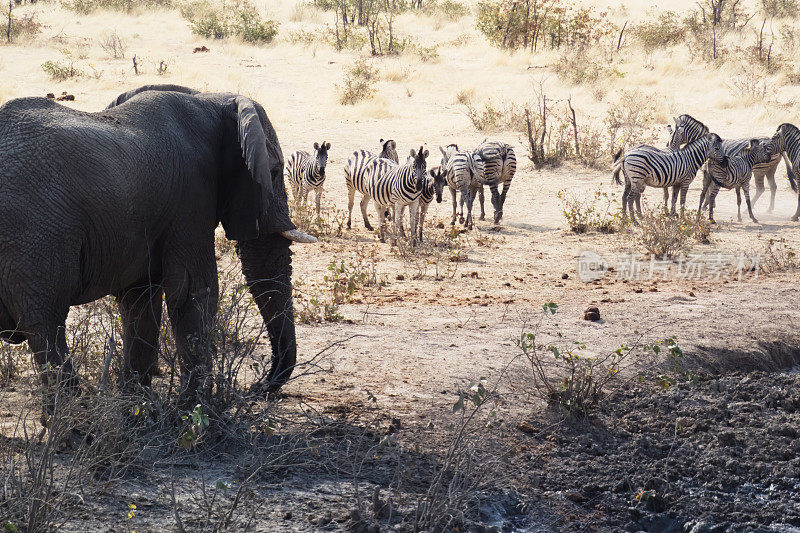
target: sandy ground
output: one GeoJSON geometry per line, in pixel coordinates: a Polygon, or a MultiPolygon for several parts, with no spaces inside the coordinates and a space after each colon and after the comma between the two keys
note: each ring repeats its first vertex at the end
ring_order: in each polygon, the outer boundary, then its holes
{"type": "MultiPolygon", "coordinates": [[[[304,47],[281,41],[262,47],[196,38],[178,13],[168,11],[135,15],[101,13],[78,18],[49,3],[22,9],[36,11],[47,27],[37,40],[0,48],[0,100],[67,91],[77,98],[69,104],[84,110],[99,110],[121,92],[148,83],[177,83],[200,89],[242,92],[263,103],[279,134],[285,154],[323,140],[332,142],[324,200],[329,209],[346,210],[347,197],[341,168],[350,153],[359,148],[376,149],[380,138],[396,138],[400,155],[423,144],[432,151],[428,166],[438,164],[438,145],[454,142],[469,148],[487,137],[513,143],[520,165],[507,202],[502,227],[479,221],[472,236],[464,237],[466,262],[444,264],[441,278],[430,265],[422,279],[413,279],[414,266],[403,262],[364,228],[359,212],[354,213],[353,230],[311,246],[294,245],[295,280],[319,281],[331,261],[350,257],[354,246],[377,250],[377,272],[389,282],[383,287],[363,290],[341,309],[345,322],[298,326],[299,360],[306,360],[333,343],[344,341],[343,347],[322,359],[328,373],[294,380],[284,391],[319,406],[365,402],[370,394],[389,415],[403,418],[404,429],[422,429],[451,409],[459,384],[484,376],[497,377],[518,353],[513,340],[540,320],[542,303],[557,302],[560,310],[541,327],[548,336],[558,331],[567,339],[585,342],[595,352],[607,351],[641,337],[648,342],[675,336],[687,353],[721,353],[731,357],[764,352],[764,343],[780,342],[797,347],[798,274],[794,271],[748,273],[740,280],[728,273],[681,280],[672,261],[667,279],[648,277],[649,259],[639,256],[645,271],[639,280],[616,279],[620,269],[595,282],[581,281],[577,261],[582,252],[593,251],[612,262],[622,255],[640,252],[627,234],[573,234],[567,231],[557,195],[562,190],[580,198],[596,190],[621,195],[621,188],[612,184],[609,172],[568,165],[538,170],[527,160],[525,140],[515,132],[476,132],[454,95],[461,89],[475,89],[476,101],[523,102],[531,98],[532,85],[541,81],[557,99],[572,95],[581,120],[601,120],[608,105],[626,88],[641,90],[658,103],[659,146],[667,141],[666,123],[677,113],[694,113],[723,136],[770,135],[780,122],[794,120],[797,86],[780,86],[771,101],[756,104],[737,100],[723,81],[731,67],[711,68],[699,63],[682,66],[688,54],[681,48],[656,53],[648,62],[632,54],[626,63],[626,78],[609,82],[600,100],[594,88],[564,85],[551,71],[556,54],[511,54],[488,47],[467,17],[459,23],[401,17],[398,28],[413,32],[422,43],[446,43],[466,32],[471,37],[465,46],[441,45],[439,62],[428,64],[408,56],[375,60],[383,75],[375,100],[347,107],[337,104],[335,87],[356,54],[338,53],[321,44],[304,47]],[[84,69],[101,75],[58,83],[49,80],[39,66],[46,60],[63,58],[65,47],[84,69]],[[128,60],[110,60],[92,39],[115,28],[129,43],[128,60]],[[584,309],[598,305],[602,321],[583,321],[584,309]],[[145,74],[135,76],[129,58],[135,53],[143,62],[145,74]],[[170,65],[166,76],[155,75],[153,65],[164,58],[170,65]],[[211,52],[193,55],[193,47],[205,44],[211,52]]],[[[736,222],[734,194],[722,191],[717,200],[717,222],[710,244],[693,245],[688,254],[700,254],[704,264],[764,254],[771,239],[792,250],[800,249],[799,224],[788,221],[798,205],[780,166],[775,211],[766,214],[768,196],[762,197],[754,210],[761,223],[736,222]]],[[[307,8],[299,21],[292,2],[256,2],[262,12],[280,18],[282,33],[329,23],[332,15],[307,8]]],[[[425,230],[441,234],[449,223],[450,205],[447,193],[444,203],[431,205],[425,230]]],[[[643,17],[650,3],[642,2],[612,9],[615,20],[643,17]]],[[[699,196],[699,179],[690,190],[687,206],[695,209],[699,196]]],[[[646,199],[653,205],[660,203],[661,191],[647,190],[646,199]]]]}

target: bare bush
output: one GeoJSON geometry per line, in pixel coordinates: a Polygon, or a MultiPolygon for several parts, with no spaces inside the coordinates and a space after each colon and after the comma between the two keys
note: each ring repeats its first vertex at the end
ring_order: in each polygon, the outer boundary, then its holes
{"type": "Polygon", "coordinates": [[[115,59],[124,58],[127,50],[127,43],[122,39],[115,29],[114,31],[106,32],[99,38],[98,42],[101,48],[111,57],[115,59]]]}
{"type": "Polygon", "coordinates": [[[696,211],[688,210],[681,216],[673,216],[661,209],[650,210],[645,207],[639,219],[640,225],[634,228],[632,235],[634,243],[656,258],[665,258],[674,257],[685,251],[692,242],[709,243],[711,229],[710,221],[697,217],[696,211]]]}
{"type": "Polygon", "coordinates": [[[626,220],[621,217],[620,204],[615,192],[609,193],[600,190],[588,191],[588,198],[580,198],[564,189],[558,192],[558,196],[562,204],[562,212],[569,228],[574,233],[583,233],[594,230],[603,233],[615,233],[626,227],[626,220]]]}

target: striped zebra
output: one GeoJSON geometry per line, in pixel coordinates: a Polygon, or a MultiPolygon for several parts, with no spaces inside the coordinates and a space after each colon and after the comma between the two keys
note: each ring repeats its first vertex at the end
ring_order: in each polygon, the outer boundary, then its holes
{"type": "Polygon", "coordinates": [[[400,230],[402,207],[409,206],[411,218],[410,228],[412,245],[416,240],[416,234],[419,205],[419,199],[425,186],[427,171],[426,159],[430,153],[421,146],[419,151],[411,150],[409,159],[401,166],[390,160],[383,158],[379,158],[368,167],[366,173],[367,189],[369,196],[374,201],[379,220],[380,235],[380,242],[385,242],[385,215],[390,208],[393,214],[394,230],[392,244],[395,246],[400,230]]]}
{"type": "Polygon", "coordinates": [[[483,174],[483,162],[471,152],[461,151],[456,144],[450,144],[445,147],[439,147],[442,154],[440,167],[445,174],[445,179],[451,190],[453,210],[451,221],[451,225],[455,224],[457,213],[457,192],[461,193],[460,200],[461,215],[460,220],[469,230],[473,228],[472,207],[476,192],[482,188],[478,176],[483,174]],[[465,204],[467,209],[467,217],[463,217],[465,204]]]}
{"type": "Polygon", "coordinates": [[[481,219],[483,219],[483,193],[482,186],[487,184],[490,188],[494,210],[494,223],[499,224],[503,215],[503,209],[507,194],[516,171],[516,157],[512,146],[506,143],[485,141],[474,150],[473,154],[483,162],[484,170],[478,177],[481,187],[480,193],[481,219]],[[503,185],[502,193],[498,192],[499,184],[503,185]]]}
{"type": "MultiPolygon", "coordinates": [[[[771,196],[768,212],[773,212],[777,185],[775,179],[775,174],[781,158],[781,153],[773,153],[771,160],[754,165],[752,172],[756,187],[756,191],[752,201],[753,206],[765,191],[764,181],[765,176],[769,184],[771,196]]],[[[671,135],[669,147],[677,150],[682,145],[695,140],[709,131],[705,125],[690,115],[685,114],[674,118],[675,124],[675,130],[670,129],[671,135]]],[[[723,154],[730,158],[739,155],[741,151],[750,145],[750,138],[742,139],[727,139],[722,141],[722,148],[723,154]]],[[[788,179],[793,190],[796,190],[795,175],[787,161],[786,166],[788,179]]],[[[711,180],[706,166],[703,168],[704,174],[703,187],[707,188],[711,180]]],[[[760,137],[758,141],[768,141],[769,137],[760,137]]]]}
{"type": "MultiPolygon", "coordinates": [[[[796,175],[800,170],[800,130],[794,125],[788,123],[784,123],[779,126],[776,132],[771,139],[775,149],[783,153],[787,167],[791,167],[792,172],[796,175]]],[[[793,180],[791,184],[794,191],[798,193],[798,205],[796,211],[791,220],[796,222],[800,217],[800,188],[793,180]]]]}
{"type": "Polygon", "coordinates": [[[685,148],[675,151],[663,151],[651,146],[644,145],[628,150],[621,156],[621,150],[615,155],[613,178],[620,185],[619,173],[620,169],[625,177],[625,187],[622,200],[623,218],[629,207],[632,223],[637,224],[633,210],[634,201],[641,216],[639,199],[646,186],[662,188],[672,187],[673,192],[671,213],[675,212],[678,191],[681,195],[681,214],[684,210],[686,194],[699,169],[706,161],[711,150],[720,146],[722,141],[718,135],[710,133],[688,144],[685,148]]]}
{"type": "Polygon", "coordinates": [[[715,200],[720,188],[736,189],[738,222],[741,222],[741,191],[743,191],[750,217],[754,223],[759,223],[753,214],[749,191],[750,180],[755,165],[769,162],[772,158],[773,144],[769,141],[764,142],[757,139],[751,139],[748,147],[739,155],[730,157],[725,154],[724,143],[720,146],[719,150],[712,150],[708,159],[708,170],[710,177],[710,182],[708,186],[704,185],[700,198],[700,204],[697,216],[699,221],[706,196],[709,207],[709,220],[714,223],[713,213],[715,205],[715,200]]]}
{"type": "Polygon", "coordinates": [[[328,141],[321,143],[314,143],[314,156],[305,151],[297,151],[290,155],[284,169],[284,174],[291,187],[295,201],[306,203],[310,191],[315,191],[316,197],[316,211],[319,216],[321,209],[321,199],[325,177],[328,154],[331,145],[328,141]]]}
{"type": "Polygon", "coordinates": [[[368,219],[367,208],[370,198],[367,188],[366,170],[378,159],[387,159],[395,163],[399,161],[394,140],[381,140],[381,153],[377,154],[364,150],[355,151],[348,159],[344,167],[346,185],[348,189],[348,217],[347,228],[351,229],[352,211],[356,192],[360,192],[362,196],[360,205],[365,227],[372,232],[373,228],[368,219]]]}
{"type": "MultiPolygon", "coordinates": [[[[426,177],[421,194],[418,200],[419,204],[417,220],[418,234],[419,241],[422,242],[424,221],[429,207],[435,196],[438,204],[442,202],[442,197],[443,189],[446,184],[445,174],[438,165],[429,170],[426,177]]],[[[404,234],[402,223],[402,212],[406,206],[402,206],[400,218],[401,234],[404,234]]]]}

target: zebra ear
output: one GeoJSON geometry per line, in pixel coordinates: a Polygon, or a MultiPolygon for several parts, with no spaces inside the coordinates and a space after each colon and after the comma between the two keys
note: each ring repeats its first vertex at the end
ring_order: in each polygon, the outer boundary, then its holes
{"type": "Polygon", "coordinates": [[[446,155],[446,153],[445,149],[441,146],[439,146],[440,152],[441,150],[442,155],[446,155]]]}
{"type": "Polygon", "coordinates": [[[410,150],[410,155],[412,158],[416,158],[416,151],[413,149],[410,150]]]}
{"type": "Polygon", "coordinates": [[[320,148],[318,143],[315,142],[313,146],[315,151],[319,151],[320,148]]]}
{"type": "Polygon", "coordinates": [[[671,134],[673,133],[673,129],[671,124],[668,124],[667,127],[668,132],[671,134]]]}
{"type": "Polygon", "coordinates": [[[331,146],[331,143],[330,142],[326,142],[324,145],[326,150],[329,150],[331,146]]]}
{"type": "Polygon", "coordinates": [[[426,148],[426,151],[425,149],[422,155],[423,158],[427,158],[429,156],[429,152],[426,148]]]}

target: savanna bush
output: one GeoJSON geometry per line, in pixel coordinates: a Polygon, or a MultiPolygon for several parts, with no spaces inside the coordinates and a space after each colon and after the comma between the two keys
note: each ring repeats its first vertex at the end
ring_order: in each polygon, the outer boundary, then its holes
{"type": "Polygon", "coordinates": [[[695,211],[688,210],[682,215],[676,217],[659,208],[651,210],[645,208],[638,219],[639,225],[632,233],[635,244],[642,248],[652,256],[660,258],[669,258],[674,257],[686,251],[692,242],[709,243],[711,228],[710,222],[702,218],[698,218],[695,211]]]}
{"type": "Polygon", "coordinates": [[[342,105],[352,105],[361,101],[371,99],[376,92],[375,86],[379,77],[379,70],[370,63],[365,58],[360,58],[346,71],[342,84],[336,86],[339,93],[339,100],[342,105]]]}
{"type": "Polygon", "coordinates": [[[222,5],[204,1],[187,4],[182,10],[182,14],[190,23],[193,32],[206,38],[221,39],[236,36],[249,43],[270,43],[278,33],[278,23],[272,19],[263,20],[253,5],[248,2],[238,2],[233,6],[222,5]]]}
{"type": "Polygon", "coordinates": [[[665,48],[682,43],[685,38],[687,30],[676,13],[672,11],[666,11],[657,13],[651,10],[644,21],[638,24],[632,29],[632,33],[637,42],[648,52],[661,48],[665,48]]]}
{"type": "MultiPolygon", "coordinates": [[[[36,13],[26,14],[18,18],[13,16],[13,10],[10,20],[10,37],[12,42],[20,38],[25,37],[34,36],[41,32],[43,26],[36,18],[36,13]]],[[[9,29],[9,15],[7,6],[6,11],[0,11],[0,20],[3,26],[2,33],[4,38],[8,37],[6,34],[9,29]]]]}
{"type": "Polygon", "coordinates": [[[587,47],[597,44],[602,38],[615,32],[615,28],[605,12],[596,13],[594,9],[575,5],[562,0],[525,0],[521,2],[510,2],[494,0],[484,0],[477,5],[476,20],[477,29],[482,32],[493,45],[504,48],[529,48],[534,52],[540,47],[553,49],[587,47]]]}
{"type": "Polygon", "coordinates": [[[87,14],[99,10],[121,11],[129,13],[137,9],[146,9],[158,7],[163,8],[173,7],[175,4],[174,0],[62,0],[61,3],[63,7],[81,14],[87,14]]]}
{"type": "Polygon", "coordinates": [[[471,13],[468,6],[456,0],[431,0],[424,3],[422,10],[427,14],[441,17],[449,21],[457,21],[471,13]]]}
{"type": "Polygon", "coordinates": [[[585,233],[589,231],[598,231],[604,233],[616,233],[626,226],[625,220],[621,217],[620,205],[615,192],[610,193],[600,190],[589,191],[583,198],[562,189],[557,195],[562,205],[562,213],[569,228],[574,233],[585,233]]]}

